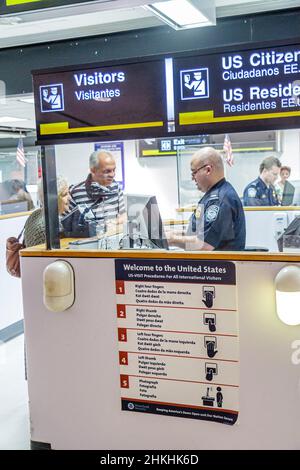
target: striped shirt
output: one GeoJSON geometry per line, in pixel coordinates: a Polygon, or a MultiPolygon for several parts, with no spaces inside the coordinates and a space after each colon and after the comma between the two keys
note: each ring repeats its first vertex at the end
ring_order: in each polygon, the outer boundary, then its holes
{"type": "Polygon", "coordinates": [[[90,174],[86,181],[84,181],[70,188],[71,201],[69,207],[71,210],[77,206],[80,212],[85,214],[84,215],[85,220],[110,220],[116,218],[119,214],[123,214],[125,211],[124,195],[118,183],[114,181],[111,185],[105,187],[91,181],[90,174]]]}

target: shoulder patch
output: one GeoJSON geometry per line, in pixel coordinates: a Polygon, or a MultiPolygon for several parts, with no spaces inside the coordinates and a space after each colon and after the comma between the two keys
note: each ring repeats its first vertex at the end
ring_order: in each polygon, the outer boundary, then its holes
{"type": "Polygon", "coordinates": [[[219,198],[218,194],[216,193],[212,193],[208,198],[209,201],[214,200],[218,200],[219,198]]]}
{"type": "Polygon", "coordinates": [[[211,222],[215,221],[218,215],[220,207],[214,204],[212,205],[210,205],[206,211],[205,215],[205,219],[207,222],[211,222]]]}
{"type": "Polygon", "coordinates": [[[257,193],[257,191],[254,187],[250,187],[247,192],[248,196],[249,197],[253,198],[256,197],[257,193]]]}

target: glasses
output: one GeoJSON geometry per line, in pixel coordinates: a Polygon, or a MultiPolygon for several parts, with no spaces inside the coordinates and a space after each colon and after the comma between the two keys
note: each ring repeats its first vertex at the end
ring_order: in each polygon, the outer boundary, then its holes
{"type": "Polygon", "coordinates": [[[196,169],[191,171],[191,176],[194,177],[195,177],[195,176],[198,172],[199,171],[209,165],[210,164],[206,164],[196,169]]]}

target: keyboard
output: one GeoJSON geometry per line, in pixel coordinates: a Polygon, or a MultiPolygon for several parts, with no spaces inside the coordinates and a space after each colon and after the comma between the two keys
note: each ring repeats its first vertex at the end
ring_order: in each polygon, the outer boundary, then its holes
{"type": "Polygon", "coordinates": [[[93,250],[97,249],[101,250],[105,250],[107,249],[112,250],[116,250],[120,249],[120,242],[122,238],[122,233],[117,235],[113,235],[105,237],[99,239],[95,238],[89,239],[76,240],[69,243],[69,248],[71,249],[84,250],[88,249],[93,250]]]}

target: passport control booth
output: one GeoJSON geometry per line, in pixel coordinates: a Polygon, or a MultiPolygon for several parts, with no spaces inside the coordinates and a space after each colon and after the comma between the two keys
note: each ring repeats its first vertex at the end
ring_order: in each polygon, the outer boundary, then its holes
{"type": "Polygon", "coordinates": [[[96,63],[33,71],[38,144],[42,147],[42,156],[46,235],[46,244],[21,251],[22,282],[32,448],[59,449],[291,449],[300,448],[299,367],[299,304],[291,299],[297,296],[300,261],[298,252],[169,251],[165,233],[165,211],[155,192],[160,169],[153,169],[152,190],[145,193],[133,187],[125,153],[127,219],[122,227],[97,233],[98,228],[87,238],[60,239],[56,183],[56,160],[62,145],[69,144],[74,154],[76,145],[88,142],[112,143],[143,139],[250,132],[300,128],[299,87],[294,65],[300,63],[300,44],[277,42],[138,58],[120,61],[96,63]],[[32,295],[33,281],[37,291],[32,295]]]}

